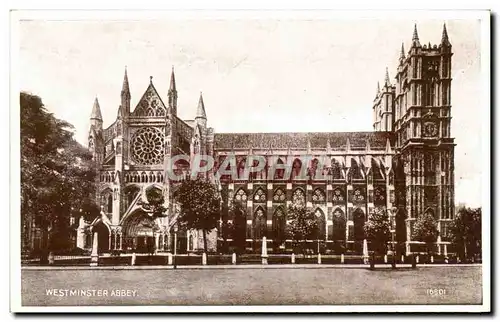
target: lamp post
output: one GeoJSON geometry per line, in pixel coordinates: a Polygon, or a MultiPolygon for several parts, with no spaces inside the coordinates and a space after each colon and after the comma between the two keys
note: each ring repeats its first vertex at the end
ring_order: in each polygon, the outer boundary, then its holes
{"type": "Polygon", "coordinates": [[[395,221],[395,212],[393,211],[390,212],[391,216],[391,230],[390,228],[392,242],[391,243],[392,256],[392,260],[391,262],[392,268],[396,268],[396,256],[395,237],[395,226],[396,228],[395,221]]]}
{"type": "Polygon", "coordinates": [[[174,263],[173,268],[176,269],[177,267],[176,263],[177,247],[177,237],[178,227],[177,222],[174,226],[174,263]]]}

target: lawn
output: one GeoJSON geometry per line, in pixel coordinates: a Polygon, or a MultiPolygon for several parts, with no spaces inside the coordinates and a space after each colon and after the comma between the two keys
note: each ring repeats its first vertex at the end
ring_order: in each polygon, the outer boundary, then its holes
{"type": "Polygon", "coordinates": [[[407,269],[399,269],[395,271],[388,269],[378,270],[339,268],[303,269],[207,269],[149,270],[76,270],[60,271],[42,270],[22,271],[22,306],[97,305],[284,305],[387,304],[482,304],[482,289],[481,266],[476,267],[422,267],[415,270],[407,269]],[[83,296],[70,295],[64,296],[47,295],[47,289],[76,290],[101,290],[101,296],[87,294],[83,296]],[[427,289],[442,289],[446,293],[441,295],[430,295],[427,289]],[[129,296],[117,296],[113,290],[130,290],[129,296]]]}

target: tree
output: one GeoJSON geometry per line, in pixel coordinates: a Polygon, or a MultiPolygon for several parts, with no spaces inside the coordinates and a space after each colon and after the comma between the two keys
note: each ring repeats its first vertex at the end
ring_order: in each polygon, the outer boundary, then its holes
{"type": "Polygon", "coordinates": [[[287,216],[290,221],[286,228],[287,234],[293,241],[295,245],[300,245],[303,254],[305,254],[305,246],[306,240],[314,240],[318,238],[319,233],[319,229],[317,219],[314,213],[306,208],[302,206],[292,205],[287,210],[287,216]]]}
{"type": "Polygon", "coordinates": [[[371,245],[374,251],[379,254],[385,254],[387,242],[391,239],[390,224],[389,217],[386,210],[377,208],[371,212],[366,223],[365,222],[364,229],[365,235],[367,240],[371,242],[371,245]]]}
{"type": "Polygon", "coordinates": [[[205,253],[207,250],[207,233],[216,228],[219,222],[221,213],[221,199],[217,187],[209,181],[203,178],[191,179],[189,178],[181,182],[174,194],[176,200],[180,206],[180,212],[178,220],[180,226],[190,229],[201,230],[203,234],[204,246],[205,253]]]}
{"type": "Polygon", "coordinates": [[[33,223],[42,231],[41,261],[46,262],[48,250],[66,248],[70,245],[68,240],[70,229],[69,216],[83,215],[88,219],[93,219],[99,213],[95,203],[96,187],[96,172],[92,157],[87,149],[73,139],[73,126],[65,121],[58,119],[46,110],[40,97],[22,92],[20,96],[21,168],[21,217],[24,247],[27,250],[33,223]]]}
{"type": "Polygon", "coordinates": [[[426,244],[427,251],[430,256],[433,245],[436,241],[439,233],[437,228],[437,224],[436,220],[434,216],[431,212],[426,211],[418,217],[414,225],[412,235],[412,240],[423,242],[426,244]]]}
{"type": "Polygon", "coordinates": [[[458,209],[456,217],[449,227],[448,236],[456,246],[462,256],[466,259],[470,257],[481,253],[481,208],[470,208],[462,207],[458,209]]]}

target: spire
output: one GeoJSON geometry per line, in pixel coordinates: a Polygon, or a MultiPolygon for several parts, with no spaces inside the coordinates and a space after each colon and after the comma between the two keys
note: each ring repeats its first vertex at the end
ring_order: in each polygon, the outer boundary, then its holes
{"type": "Polygon", "coordinates": [[[312,151],[311,150],[311,143],[309,137],[307,139],[307,154],[310,155],[311,155],[312,151]]]}
{"type": "Polygon", "coordinates": [[[123,83],[122,88],[122,94],[126,94],[130,95],[129,83],[128,78],[127,72],[127,68],[125,65],[125,70],[123,83]]]}
{"type": "Polygon", "coordinates": [[[401,47],[400,60],[404,60],[405,59],[404,46],[404,42],[402,42],[401,47]]]}
{"type": "Polygon", "coordinates": [[[370,143],[368,139],[366,139],[366,144],[365,148],[366,146],[366,151],[371,151],[371,147],[370,143]]]}
{"type": "Polygon", "coordinates": [[[197,111],[196,118],[201,118],[206,119],[206,114],[203,100],[202,93],[203,92],[200,92],[200,96],[197,111]]]}
{"type": "Polygon", "coordinates": [[[330,153],[331,151],[331,144],[329,139],[327,139],[326,149],[327,153],[330,153]]]}
{"type": "Polygon", "coordinates": [[[96,96],[94,103],[91,116],[91,119],[94,119],[102,121],[102,116],[99,104],[97,97],[96,96]]]}
{"type": "Polygon", "coordinates": [[[117,116],[118,119],[121,119],[123,116],[123,109],[121,105],[120,105],[118,109],[117,116]]]}
{"type": "Polygon", "coordinates": [[[350,141],[349,138],[347,138],[346,143],[346,151],[349,152],[351,151],[350,141]]]}
{"type": "Polygon", "coordinates": [[[419,40],[417,29],[417,25],[415,23],[414,28],[414,30],[412,40],[412,47],[421,47],[419,40]]]}
{"type": "Polygon", "coordinates": [[[444,22],[443,26],[443,30],[442,34],[441,45],[447,46],[451,46],[449,40],[447,32],[446,25],[444,22]]]}
{"type": "Polygon", "coordinates": [[[388,67],[386,67],[385,80],[385,86],[390,87],[391,85],[388,71],[388,67]]]}
{"type": "Polygon", "coordinates": [[[380,92],[380,84],[378,80],[377,83],[377,96],[380,92]]]}
{"type": "Polygon", "coordinates": [[[169,91],[176,91],[176,86],[174,70],[174,66],[172,66],[171,77],[170,83],[170,87],[169,91]]]}

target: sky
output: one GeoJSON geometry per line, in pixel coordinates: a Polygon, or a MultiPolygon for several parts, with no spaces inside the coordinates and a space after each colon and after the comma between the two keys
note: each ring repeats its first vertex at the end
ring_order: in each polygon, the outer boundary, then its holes
{"type": "Polygon", "coordinates": [[[112,21],[61,21],[39,20],[21,21],[19,27],[19,52],[18,71],[20,89],[40,96],[49,111],[75,125],[75,137],[82,143],[86,142],[93,101],[98,96],[105,127],[115,120],[119,103],[125,65],[128,72],[133,110],[153,77],[152,82],[166,103],[171,70],[174,65],[178,94],[178,116],[184,119],[194,119],[199,96],[202,91],[209,125],[217,132],[348,131],[372,131],[372,107],[378,80],[382,85],[386,67],[393,82],[402,43],[409,50],[415,22],[421,44],[439,44],[444,21],[453,47],[452,72],[452,120],[451,133],[455,140],[455,201],[474,206],[481,206],[481,163],[477,161],[482,152],[482,114],[488,107],[481,106],[481,44],[480,21],[469,19],[452,20],[434,19],[265,19],[179,19],[112,21]]]}

